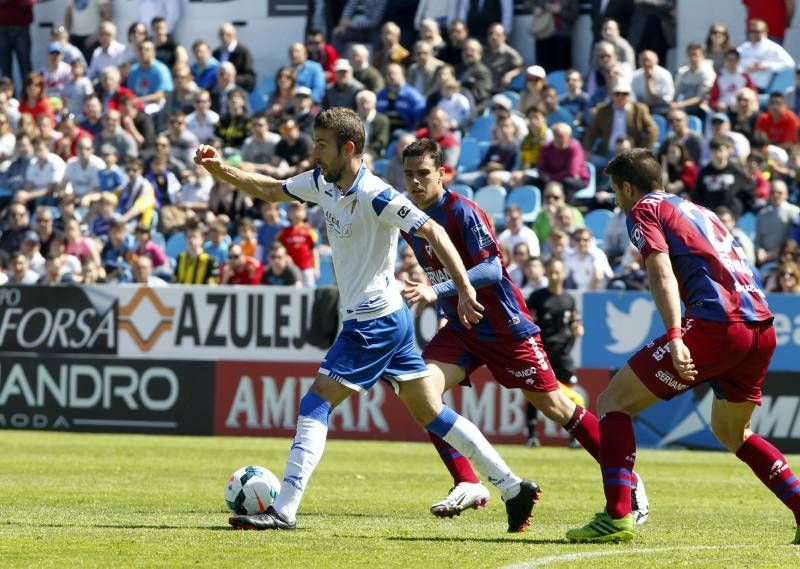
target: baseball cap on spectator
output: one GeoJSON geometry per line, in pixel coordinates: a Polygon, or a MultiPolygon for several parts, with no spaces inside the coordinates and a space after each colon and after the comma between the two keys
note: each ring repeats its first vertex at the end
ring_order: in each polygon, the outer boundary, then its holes
{"type": "Polygon", "coordinates": [[[336,61],[334,65],[334,71],[343,71],[352,70],[352,66],[348,59],[341,58],[336,61]]]}
{"type": "Polygon", "coordinates": [[[613,93],[624,93],[629,94],[633,91],[630,83],[624,80],[619,79],[615,84],[613,89],[613,93]]]}
{"type": "Polygon", "coordinates": [[[544,68],[538,65],[529,66],[526,70],[526,78],[530,79],[533,78],[537,78],[546,79],[547,74],[544,68]]]}
{"type": "Polygon", "coordinates": [[[711,122],[730,122],[730,119],[726,113],[718,112],[713,114],[711,118],[711,122]]]}
{"type": "Polygon", "coordinates": [[[311,97],[312,94],[311,89],[305,86],[298,86],[295,90],[295,96],[304,96],[311,97]]]}
{"type": "Polygon", "coordinates": [[[492,97],[491,102],[491,107],[501,107],[509,111],[512,109],[512,103],[510,99],[506,96],[502,94],[497,94],[492,97]]]}
{"type": "Polygon", "coordinates": [[[34,230],[30,230],[24,233],[23,241],[29,241],[38,244],[40,243],[40,239],[38,234],[34,230]]]}
{"type": "Polygon", "coordinates": [[[48,46],[48,53],[63,53],[63,48],[59,42],[51,42],[48,46]]]}

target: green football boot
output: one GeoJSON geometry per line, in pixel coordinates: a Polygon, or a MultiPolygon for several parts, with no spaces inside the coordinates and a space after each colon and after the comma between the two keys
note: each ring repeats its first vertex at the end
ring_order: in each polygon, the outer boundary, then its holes
{"type": "Polygon", "coordinates": [[[594,519],[585,526],[567,531],[566,538],[572,542],[613,542],[630,541],[633,537],[634,522],[632,514],[628,514],[622,518],[618,519],[612,519],[605,511],[596,514],[594,519]]]}

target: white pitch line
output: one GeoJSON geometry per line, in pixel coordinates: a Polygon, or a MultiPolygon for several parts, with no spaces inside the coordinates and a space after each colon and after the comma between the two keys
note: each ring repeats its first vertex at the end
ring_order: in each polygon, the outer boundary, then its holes
{"type": "Polygon", "coordinates": [[[555,563],[562,563],[608,556],[615,556],[658,553],[671,551],[704,550],[714,550],[723,548],[728,549],[765,547],[762,545],[754,545],[697,546],[680,546],[657,548],[644,548],[628,549],[608,550],[562,554],[529,560],[517,564],[506,566],[502,569],[528,569],[545,566],[555,563]]]}

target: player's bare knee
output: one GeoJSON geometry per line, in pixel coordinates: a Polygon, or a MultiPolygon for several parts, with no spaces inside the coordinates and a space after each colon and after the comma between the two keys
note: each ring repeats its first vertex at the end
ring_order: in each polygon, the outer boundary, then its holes
{"type": "Polygon", "coordinates": [[[711,425],[712,430],[720,442],[730,451],[736,452],[750,433],[749,429],[745,426],[733,424],[727,420],[712,416],[711,425]]]}
{"type": "Polygon", "coordinates": [[[560,425],[564,425],[571,419],[575,409],[575,404],[571,401],[559,390],[544,393],[534,392],[530,392],[526,393],[526,397],[544,416],[560,425]]]}
{"type": "Polygon", "coordinates": [[[407,407],[418,424],[423,426],[428,424],[436,418],[441,411],[443,405],[441,401],[441,396],[437,399],[430,390],[426,389],[421,379],[416,381],[404,382],[400,384],[399,397],[407,407]]]}

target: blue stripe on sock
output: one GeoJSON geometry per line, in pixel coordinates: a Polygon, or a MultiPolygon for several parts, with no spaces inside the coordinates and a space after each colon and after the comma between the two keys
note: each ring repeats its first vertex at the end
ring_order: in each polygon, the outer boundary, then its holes
{"type": "Polygon", "coordinates": [[[299,407],[299,415],[304,416],[317,421],[326,426],[328,425],[328,419],[332,409],[330,403],[314,392],[310,391],[302,397],[299,407]]]}
{"type": "Polygon", "coordinates": [[[610,478],[602,480],[604,485],[617,485],[631,487],[632,485],[630,480],[623,479],[617,478],[610,478]]]}
{"type": "Polygon", "coordinates": [[[793,475],[793,476],[786,480],[785,480],[771,490],[776,494],[778,494],[781,492],[788,486],[794,482],[797,481],[797,477],[793,475]]]}
{"type": "Polygon", "coordinates": [[[460,416],[447,406],[444,406],[438,416],[426,426],[425,429],[442,438],[444,438],[460,416]]]}
{"type": "Polygon", "coordinates": [[[785,501],[794,494],[796,494],[800,493],[800,485],[796,485],[794,486],[789,488],[786,492],[781,495],[778,496],[781,501],[785,501]]]}
{"type": "Polygon", "coordinates": [[[601,471],[603,476],[607,475],[616,474],[620,474],[630,476],[632,476],[632,472],[630,469],[620,468],[602,468],[601,471]]]}

